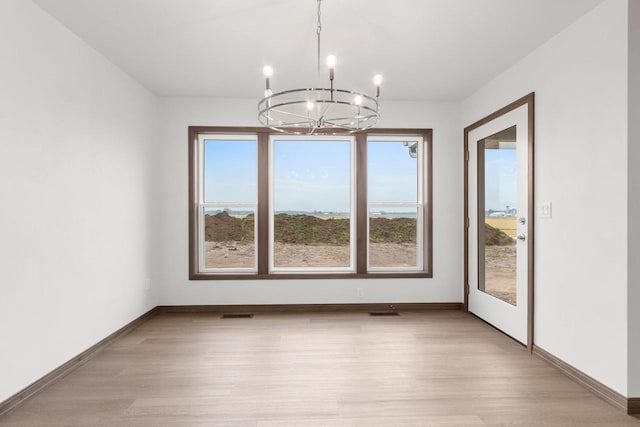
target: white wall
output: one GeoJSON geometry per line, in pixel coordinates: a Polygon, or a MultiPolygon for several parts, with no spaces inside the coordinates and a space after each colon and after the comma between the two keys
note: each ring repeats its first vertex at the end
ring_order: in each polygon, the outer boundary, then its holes
{"type": "Polygon", "coordinates": [[[145,312],[156,304],[149,290],[150,254],[150,137],[157,115],[157,99],[28,0],[3,0],[0,4],[0,352],[0,402],[145,312]]]}
{"type": "Polygon", "coordinates": [[[434,250],[434,279],[287,280],[239,281],[188,281],[188,216],[187,129],[188,125],[235,126],[257,126],[256,100],[196,98],[169,98],[162,100],[161,113],[162,126],[157,141],[163,157],[159,160],[155,213],[157,240],[154,245],[156,265],[154,280],[160,287],[160,303],[172,305],[195,304],[272,304],[396,302],[462,302],[462,181],[461,177],[462,149],[460,141],[459,108],[457,103],[419,103],[383,102],[383,116],[380,127],[434,128],[433,158],[434,250]],[[364,298],[356,298],[356,286],[364,287],[364,298]]]}
{"type": "Polygon", "coordinates": [[[607,0],[464,101],[462,105],[462,125],[466,126],[533,90],[536,94],[535,196],[537,203],[548,201],[553,203],[553,219],[535,219],[535,344],[548,351],[622,394],[627,395],[627,78],[627,1],[607,0]]]}
{"type": "Polygon", "coordinates": [[[628,222],[629,232],[629,273],[628,312],[629,316],[628,327],[629,351],[628,355],[629,365],[629,374],[628,397],[640,397],[640,262],[640,211],[640,158],[640,1],[629,1],[629,39],[628,92],[629,114],[628,120],[629,130],[628,164],[629,178],[628,198],[629,204],[628,222]]]}

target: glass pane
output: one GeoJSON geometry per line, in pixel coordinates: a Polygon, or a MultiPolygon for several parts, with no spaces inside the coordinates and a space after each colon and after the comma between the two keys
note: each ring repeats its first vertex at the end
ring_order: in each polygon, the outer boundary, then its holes
{"type": "Polygon", "coordinates": [[[418,267],[417,246],[417,208],[409,207],[402,208],[396,207],[383,208],[378,207],[369,209],[369,267],[418,267]]]}
{"type": "Polygon", "coordinates": [[[418,177],[417,142],[389,141],[380,141],[370,140],[367,146],[368,203],[387,203],[391,202],[414,203],[418,201],[418,177]]]}
{"type": "Polygon", "coordinates": [[[350,249],[351,235],[351,191],[350,187],[351,177],[351,144],[349,140],[309,141],[276,140],[273,147],[274,205],[274,267],[350,267],[351,263],[350,249]]]}
{"type": "Polygon", "coordinates": [[[222,140],[206,139],[204,143],[204,202],[255,203],[257,195],[257,142],[253,140],[222,140]]]}
{"type": "Polygon", "coordinates": [[[516,247],[517,219],[517,186],[516,127],[514,126],[478,142],[479,181],[480,185],[479,198],[479,224],[484,224],[484,230],[480,229],[479,240],[480,255],[479,290],[513,305],[517,305],[517,252],[516,247]]]}
{"type": "Polygon", "coordinates": [[[205,268],[246,268],[255,269],[256,265],[255,248],[255,228],[254,223],[255,209],[204,208],[204,230],[205,234],[204,251],[204,260],[205,268]]]}

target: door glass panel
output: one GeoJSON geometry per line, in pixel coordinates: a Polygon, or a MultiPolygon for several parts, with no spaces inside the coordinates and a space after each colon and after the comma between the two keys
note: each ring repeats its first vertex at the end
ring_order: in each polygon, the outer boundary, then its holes
{"type": "Polygon", "coordinates": [[[478,141],[478,224],[485,224],[478,229],[478,267],[478,289],[503,301],[517,306],[517,249],[516,245],[518,188],[517,184],[516,125],[478,141]]]}

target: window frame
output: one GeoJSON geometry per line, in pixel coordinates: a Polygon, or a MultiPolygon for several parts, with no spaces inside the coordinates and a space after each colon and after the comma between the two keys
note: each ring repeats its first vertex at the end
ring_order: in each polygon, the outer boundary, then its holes
{"type": "Polygon", "coordinates": [[[206,209],[217,208],[248,208],[254,210],[254,267],[250,268],[240,267],[223,267],[207,268],[205,264],[205,244],[204,233],[198,233],[198,267],[199,271],[205,274],[229,274],[233,275],[238,274],[242,275],[253,274],[257,274],[258,270],[258,237],[257,232],[258,228],[257,224],[258,204],[258,187],[256,181],[256,187],[255,202],[230,202],[226,201],[214,202],[207,202],[205,194],[205,185],[204,181],[205,165],[205,140],[212,140],[237,141],[255,141],[256,145],[256,154],[258,149],[258,140],[256,134],[211,134],[201,133],[198,137],[197,145],[198,157],[197,185],[198,189],[198,224],[199,230],[204,230],[205,226],[205,213],[206,209]]]}
{"type": "Polygon", "coordinates": [[[356,141],[353,135],[344,136],[318,135],[284,135],[280,133],[269,135],[269,241],[269,274],[293,274],[297,273],[312,274],[329,274],[356,273],[356,224],[357,220],[356,215],[356,165],[355,161],[356,157],[356,141]],[[275,241],[275,216],[274,203],[275,187],[274,155],[275,151],[274,142],[279,141],[306,141],[348,141],[350,157],[349,162],[349,199],[350,241],[349,245],[350,263],[349,267],[275,267],[275,241]]]}
{"type": "Polygon", "coordinates": [[[425,198],[425,155],[424,151],[425,142],[424,137],[416,135],[379,135],[372,131],[367,137],[367,145],[371,139],[371,142],[396,142],[415,141],[417,144],[417,193],[416,202],[371,202],[367,200],[366,220],[367,224],[367,270],[370,273],[409,272],[423,272],[425,263],[424,254],[425,233],[424,229],[426,221],[424,216],[425,212],[424,206],[425,198]],[[416,210],[416,267],[390,266],[376,267],[371,265],[370,260],[370,209],[377,207],[410,207],[416,210]]]}
{"type": "MultiPolygon", "coordinates": [[[[354,150],[356,154],[353,158],[355,183],[351,190],[355,198],[355,211],[351,213],[355,220],[352,224],[352,239],[355,243],[355,271],[347,272],[336,271],[326,272],[310,267],[309,271],[271,272],[270,267],[271,252],[270,247],[270,202],[272,191],[271,184],[270,137],[279,135],[283,139],[283,134],[266,127],[232,127],[188,126],[188,177],[189,199],[189,280],[335,279],[360,278],[433,278],[433,243],[432,239],[433,221],[432,180],[432,129],[374,129],[336,138],[355,137],[354,150]],[[257,272],[200,271],[201,245],[199,212],[200,206],[200,161],[204,160],[199,150],[199,141],[202,135],[212,135],[218,138],[224,136],[254,136],[257,140],[257,165],[258,188],[256,216],[254,221],[256,242],[257,272]],[[422,177],[418,185],[422,185],[422,205],[418,217],[422,216],[422,246],[422,269],[418,270],[385,268],[371,271],[368,266],[368,216],[367,189],[367,147],[368,137],[400,137],[402,136],[422,137],[423,165],[422,177]]],[[[332,136],[330,132],[317,132],[318,136],[332,136]]]]}

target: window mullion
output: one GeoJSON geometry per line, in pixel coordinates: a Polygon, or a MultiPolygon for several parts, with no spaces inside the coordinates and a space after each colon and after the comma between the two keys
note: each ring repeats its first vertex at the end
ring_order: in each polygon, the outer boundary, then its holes
{"type": "Polygon", "coordinates": [[[368,216],[367,197],[367,134],[357,134],[356,137],[356,232],[356,270],[358,274],[367,274],[367,252],[368,248],[367,239],[368,216]]]}
{"type": "Polygon", "coordinates": [[[422,155],[423,169],[423,175],[422,179],[423,185],[422,202],[423,222],[423,270],[432,273],[432,252],[433,248],[432,233],[432,217],[433,213],[432,198],[432,135],[431,131],[427,131],[424,135],[423,151],[422,155]]]}
{"type": "Polygon", "coordinates": [[[257,134],[258,144],[258,187],[257,226],[258,232],[257,237],[258,275],[267,275],[269,272],[269,263],[270,251],[269,237],[270,233],[269,226],[270,222],[269,217],[269,202],[270,198],[269,171],[269,132],[260,132],[257,134]]]}

